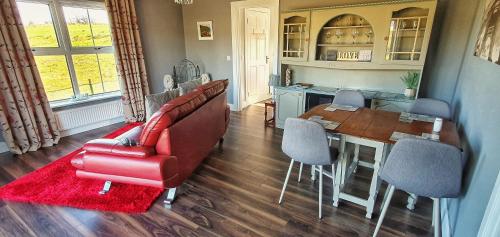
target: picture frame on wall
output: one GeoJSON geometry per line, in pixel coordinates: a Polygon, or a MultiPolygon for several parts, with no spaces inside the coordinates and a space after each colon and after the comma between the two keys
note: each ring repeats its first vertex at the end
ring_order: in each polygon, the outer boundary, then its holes
{"type": "Polygon", "coordinates": [[[213,25],[212,21],[199,21],[198,23],[197,21],[198,36],[199,40],[212,40],[214,39],[213,30],[213,25]]]}
{"type": "Polygon", "coordinates": [[[474,55],[483,59],[500,65],[500,0],[486,0],[484,15],[479,33],[477,39],[474,55]]]}

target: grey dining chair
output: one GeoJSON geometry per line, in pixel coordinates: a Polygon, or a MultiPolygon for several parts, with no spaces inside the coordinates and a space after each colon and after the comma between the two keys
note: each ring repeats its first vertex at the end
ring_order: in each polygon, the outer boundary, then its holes
{"type": "Polygon", "coordinates": [[[352,90],[342,90],[338,91],[334,98],[333,103],[334,104],[340,105],[344,105],[362,108],[366,107],[365,106],[365,99],[363,95],[360,91],[352,90]]]}
{"type": "MultiPolygon", "coordinates": [[[[408,112],[415,114],[419,114],[442,118],[447,120],[451,120],[451,110],[449,105],[447,102],[435,99],[429,98],[419,98],[414,101],[408,112]]],[[[414,194],[409,194],[407,209],[412,210],[414,209],[418,199],[418,196],[414,194]]]]}
{"type": "Polygon", "coordinates": [[[335,173],[334,163],[336,160],[338,153],[336,149],[330,147],[328,141],[326,132],[322,125],[316,122],[297,118],[288,118],[285,122],[283,139],[282,142],[282,151],[291,158],[291,160],[279,200],[279,204],[282,203],[284,195],[293,166],[295,161],[313,166],[313,170],[317,165],[319,169],[319,218],[322,219],[322,207],[323,185],[323,166],[330,165],[332,166],[332,184],[335,185],[335,173]]]}
{"type": "Polygon", "coordinates": [[[429,115],[427,116],[439,117],[448,120],[452,119],[451,118],[451,110],[449,105],[447,102],[435,99],[429,98],[420,98],[415,100],[415,101],[410,108],[408,112],[416,114],[429,115]]]}
{"type": "Polygon", "coordinates": [[[381,179],[389,183],[382,206],[382,210],[375,230],[373,235],[374,237],[378,234],[394,192],[396,188],[411,193],[421,196],[428,197],[433,200],[433,214],[434,236],[440,236],[440,198],[453,198],[459,195],[461,188],[462,172],[463,168],[462,161],[462,154],[460,150],[453,146],[433,141],[418,139],[402,139],[396,143],[388,157],[380,174],[381,179]]]}

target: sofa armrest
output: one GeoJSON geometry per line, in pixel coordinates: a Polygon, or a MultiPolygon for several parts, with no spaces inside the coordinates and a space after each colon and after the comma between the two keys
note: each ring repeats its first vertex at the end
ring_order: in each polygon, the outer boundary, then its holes
{"type": "Polygon", "coordinates": [[[149,157],[146,159],[134,157],[125,157],[110,155],[106,155],[86,152],[79,160],[81,164],[78,168],[83,171],[103,174],[138,178],[142,179],[159,180],[173,182],[175,181],[179,174],[177,157],[171,156],[157,155],[149,157]]]}
{"type": "Polygon", "coordinates": [[[84,145],[83,150],[86,152],[104,154],[120,156],[140,158],[146,158],[155,155],[156,153],[153,147],[137,146],[124,146],[119,140],[113,139],[96,139],[88,142],[84,145]]]}

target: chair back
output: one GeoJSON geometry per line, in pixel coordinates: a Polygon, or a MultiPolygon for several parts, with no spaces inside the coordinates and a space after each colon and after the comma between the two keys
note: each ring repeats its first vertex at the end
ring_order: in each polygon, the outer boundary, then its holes
{"type": "Polygon", "coordinates": [[[355,107],[364,108],[365,106],[365,99],[363,95],[360,91],[350,90],[340,90],[342,91],[338,91],[334,98],[333,103],[333,104],[351,106],[355,107]]]}
{"type": "Polygon", "coordinates": [[[416,114],[429,115],[427,116],[439,117],[447,120],[451,119],[451,111],[450,107],[448,103],[440,100],[428,98],[420,98],[416,100],[415,101],[408,112],[416,114]]]}
{"type": "Polygon", "coordinates": [[[312,121],[296,118],[288,118],[285,122],[283,139],[282,144],[282,148],[283,152],[293,159],[300,162],[311,165],[329,165],[333,163],[325,130],[321,124],[312,121]]]}
{"type": "Polygon", "coordinates": [[[380,177],[397,188],[416,195],[434,198],[450,198],[458,196],[461,188],[462,172],[463,167],[462,162],[462,154],[460,150],[453,146],[433,141],[418,139],[401,139],[396,144],[391,151],[381,171],[380,177]]]}

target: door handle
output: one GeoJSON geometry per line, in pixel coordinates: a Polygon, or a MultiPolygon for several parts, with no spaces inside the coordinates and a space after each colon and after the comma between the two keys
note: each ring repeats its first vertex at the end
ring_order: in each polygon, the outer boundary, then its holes
{"type": "Polygon", "coordinates": [[[270,59],[269,55],[268,57],[267,55],[265,59],[266,60],[266,64],[268,64],[270,59]]]}

